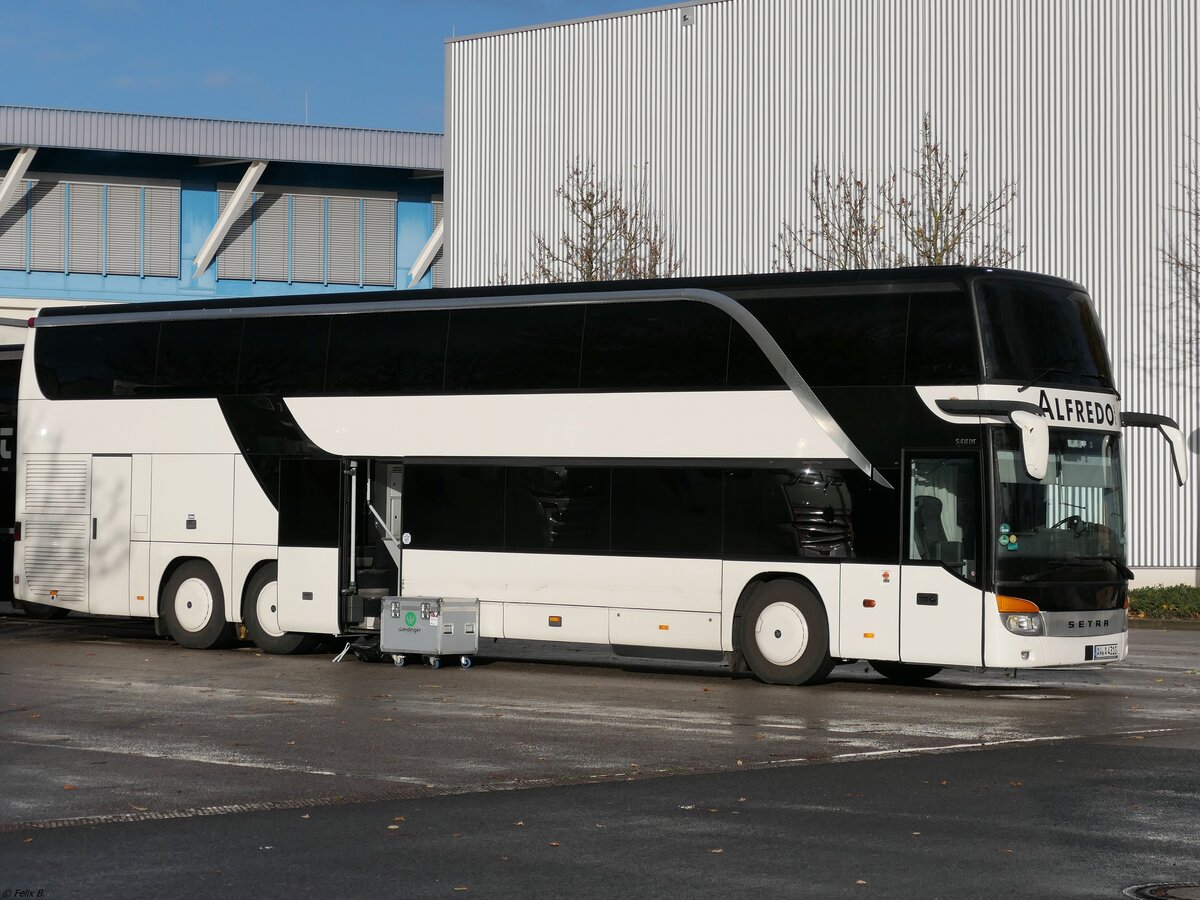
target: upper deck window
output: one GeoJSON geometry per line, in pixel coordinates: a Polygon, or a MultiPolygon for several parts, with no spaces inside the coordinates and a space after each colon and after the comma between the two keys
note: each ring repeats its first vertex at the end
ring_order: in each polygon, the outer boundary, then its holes
{"type": "MultiPolygon", "coordinates": [[[[772,335],[807,382],[814,387],[847,386],[853,387],[940,384],[976,384],[980,377],[978,336],[968,295],[962,290],[929,290],[909,292],[862,292],[823,296],[739,297],[772,335]]],[[[748,336],[736,329],[731,344],[729,374],[730,386],[778,386],[780,378],[748,336]]]]}
{"type": "Polygon", "coordinates": [[[1090,298],[1085,292],[1067,287],[1021,280],[996,279],[981,281],[977,287],[986,369],[989,380],[1015,382],[1060,384],[1094,388],[1111,388],[1113,384],[1110,365],[1102,334],[1090,298]]]}

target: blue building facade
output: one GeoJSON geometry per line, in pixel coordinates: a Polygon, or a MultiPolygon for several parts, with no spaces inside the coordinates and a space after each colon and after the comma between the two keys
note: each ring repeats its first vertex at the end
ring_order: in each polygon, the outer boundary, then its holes
{"type": "Polygon", "coordinates": [[[438,247],[431,243],[441,211],[441,135],[10,107],[0,107],[0,169],[0,297],[36,301],[171,300],[432,286],[439,267],[438,247]]]}

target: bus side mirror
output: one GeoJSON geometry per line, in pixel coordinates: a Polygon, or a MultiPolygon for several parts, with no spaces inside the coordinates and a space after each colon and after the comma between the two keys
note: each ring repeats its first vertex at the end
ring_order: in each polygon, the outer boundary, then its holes
{"type": "Polygon", "coordinates": [[[1023,410],[1014,410],[1009,414],[1012,422],[1021,432],[1022,454],[1026,471],[1031,479],[1041,481],[1047,473],[1049,453],[1049,429],[1046,421],[1041,415],[1023,410]]]}
{"type": "Polygon", "coordinates": [[[1049,454],[1049,429],[1040,407],[1032,403],[994,400],[967,400],[952,398],[936,400],[936,405],[940,410],[953,416],[968,415],[1007,417],[1020,432],[1025,469],[1031,480],[1040,481],[1045,477],[1048,468],[1049,454]]]}
{"type": "Polygon", "coordinates": [[[1124,412],[1121,416],[1122,427],[1156,427],[1170,445],[1173,463],[1178,484],[1181,488],[1186,482],[1189,474],[1188,469],[1186,444],[1182,431],[1174,420],[1169,417],[1146,413],[1124,412]]]}

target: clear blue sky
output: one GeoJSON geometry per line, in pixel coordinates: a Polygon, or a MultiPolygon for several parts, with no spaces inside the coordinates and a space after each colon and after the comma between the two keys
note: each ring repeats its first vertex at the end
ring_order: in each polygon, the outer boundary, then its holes
{"type": "Polygon", "coordinates": [[[0,84],[0,104],[290,122],[304,122],[306,91],[310,123],[425,131],[442,131],[444,42],[445,38],[660,5],[654,0],[286,0],[43,0],[4,4],[5,25],[0,37],[5,74],[0,84]]]}

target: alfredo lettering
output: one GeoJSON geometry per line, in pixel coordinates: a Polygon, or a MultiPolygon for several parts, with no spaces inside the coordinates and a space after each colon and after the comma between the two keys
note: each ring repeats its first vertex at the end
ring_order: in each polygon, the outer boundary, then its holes
{"type": "Polygon", "coordinates": [[[1100,401],[1056,397],[1052,399],[1044,389],[1040,392],[1039,405],[1046,417],[1061,422],[1115,426],[1117,419],[1117,412],[1114,404],[1100,401]]]}

